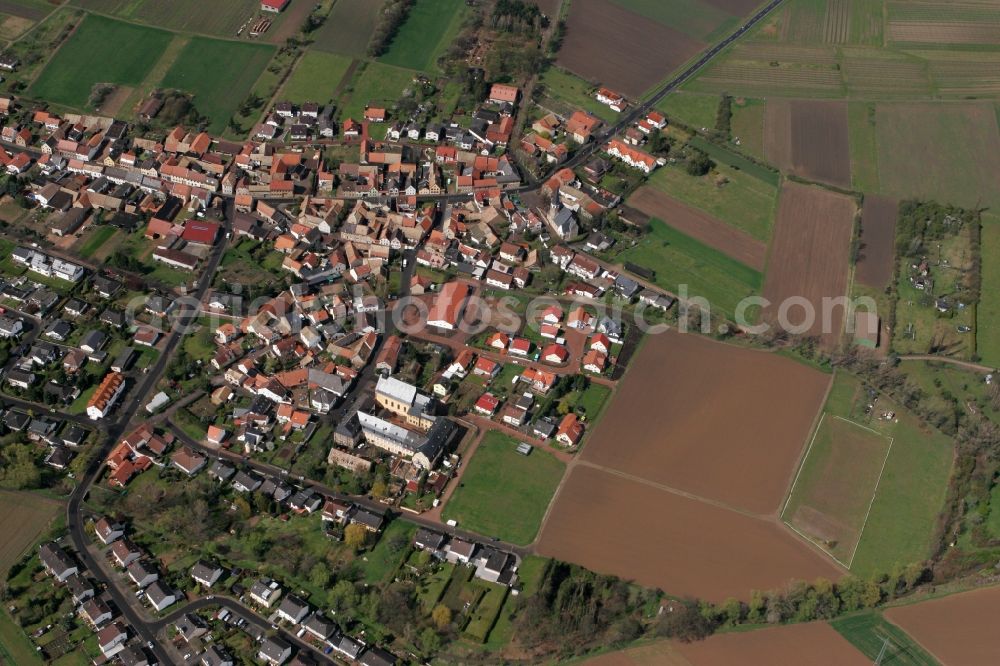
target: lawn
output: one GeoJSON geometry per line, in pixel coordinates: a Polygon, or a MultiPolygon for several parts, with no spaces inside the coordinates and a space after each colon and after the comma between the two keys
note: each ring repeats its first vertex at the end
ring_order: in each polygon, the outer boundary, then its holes
{"type": "Polygon", "coordinates": [[[882,663],[897,666],[937,666],[938,662],[928,654],[907,634],[897,626],[887,621],[879,611],[869,610],[831,621],[830,625],[847,640],[870,659],[874,660],[879,657],[887,638],[889,642],[886,652],[882,657],[882,663]]]}
{"type": "Polygon", "coordinates": [[[392,108],[406,90],[412,86],[414,74],[411,70],[399,68],[377,62],[371,62],[359,68],[349,89],[341,99],[338,112],[341,120],[349,118],[361,120],[367,105],[382,106],[392,108]]]}
{"type": "Polygon", "coordinates": [[[103,225],[96,228],[92,229],[85,241],[79,246],[78,253],[85,258],[89,258],[93,255],[115,234],[116,228],[110,225],[103,225]]]}
{"type": "Polygon", "coordinates": [[[601,413],[611,393],[611,389],[606,386],[592,382],[582,393],[576,403],[576,406],[583,411],[586,415],[591,428],[593,427],[593,422],[601,413]]]}
{"type": "Polygon", "coordinates": [[[700,177],[691,176],[681,169],[670,167],[658,169],[649,180],[651,184],[681,201],[704,211],[712,216],[746,232],[758,240],[769,242],[774,221],[778,194],[777,188],[746,173],[718,164],[715,173],[700,177]],[[720,178],[726,181],[722,186],[720,178]]]}
{"type": "MultiPolygon", "coordinates": [[[[117,85],[136,86],[142,82],[172,38],[171,34],[162,30],[140,26],[90,14],[69,39],[58,51],[28,91],[31,96],[77,109],[87,108],[93,86],[98,83],[109,83],[117,85]]],[[[200,61],[196,66],[206,69],[200,61]]]]}
{"type": "Polygon", "coordinates": [[[42,666],[45,662],[40,658],[33,645],[22,630],[10,617],[5,610],[0,610],[0,663],[21,666],[42,666]]]}
{"type": "Polygon", "coordinates": [[[211,120],[207,130],[214,134],[221,134],[255,83],[274,53],[274,48],[266,45],[217,40],[195,36],[184,48],[164,77],[163,86],[187,91],[194,95],[193,103],[198,112],[211,120]]]}
{"type": "Polygon", "coordinates": [[[407,19],[399,29],[387,51],[380,59],[384,63],[428,72],[435,71],[437,61],[458,33],[467,11],[464,0],[417,0],[409,12],[407,19]]]}
{"type": "Polygon", "coordinates": [[[678,293],[682,285],[687,287],[687,297],[701,297],[707,299],[711,306],[732,317],[739,302],[745,297],[759,293],[762,283],[762,275],[753,269],[690,237],[670,227],[660,220],[653,218],[646,234],[637,244],[618,255],[617,260],[623,262],[631,262],[654,271],[656,284],[673,293],[678,293]]]}
{"type": "Polygon", "coordinates": [[[977,353],[986,364],[1000,367],[1000,325],[1000,215],[986,211],[982,216],[981,260],[982,274],[981,300],[977,310],[977,353]]]}
{"type": "Polygon", "coordinates": [[[366,56],[368,44],[383,0],[337,0],[331,13],[325,22],[313,35],[314,43],[313,48],[324,51],[330,51],[356,57],[366,56]]]}
{"type": "Polygon", "coordinates": [[[657,108],[667,115],[670,119],[678,121],[695,129],[706,128],[710,129],[715,127],[717,110],[719,105],[720,96],[716,95],[682,92],[677,92],[669,95],[657,105],[657,108]]]}
{"type": "Polygon", "coordinates": [[[592,85],[586,81],[566,71],[551,65],[541,77],[540,82],[545,88],[546,95],[567,106],[561,112],[567,115],[577,109],[582,109],[610,123],[616,122],[621,116],[595,99],[592,85]]]}
{"type": "Polygon", "coordinates": [[[394,551],[390,546],[393,541],[400,539],[406,543],[410,542],[416,530],[416,526],[401,520],[396,520],[391,523],[379,537],[379,541],[371,551],[364,556],[364,579],[367,583],[374,584],[383,582],[399,568],[403,557],[409,553],[406,548],[394,551]]]}
{"type": "Polygon", "coordinates": [[[535,539],[551,499],[562,478],[565,466],[545,450],[536,449],[528,456],[523,456],[514,451],[518,443],[515,439],[495,431],[490,431],[484,437],[471,460],[466,462],[468,466],[455,493],[444,508],[443,514],[444,520],[457,520],[459,527],[516,544],[529,544],[535,539]]]}
{"type": "Polygon", "coordinates": [[[300,61],[292,75],[286,83],[280,95],[281,99],[297,104],[310,101],[320,103],[325,103],[333,99],[334,94],[352,62],[349,57],[336,54],[317,51],[308,51],[300,61]]]}

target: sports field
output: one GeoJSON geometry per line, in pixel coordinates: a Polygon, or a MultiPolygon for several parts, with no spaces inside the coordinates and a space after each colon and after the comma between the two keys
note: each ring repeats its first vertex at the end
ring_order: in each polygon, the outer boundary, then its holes
{"type": "Polygon", "coordinates": [[[456,520],[460,528],[467,529],[488,537],[496,537],[512,543],[526,545],[534,540],[553,495],[562,478],[565,466],[545,450],[535,449],[529,456],[523,456],[515,451],[517,440],[495,431],[489,431],[483,438],[470,461],[458,488],[445,506],[442,515],[445,520],[456,520]]]}
{"type": "Polygon", "coordinates": [[[296,104],[310,101],[323,104],[333,99],[334,94],[353,61],[348,57],[337,54],[310,50],[302,57],[292,75],[285,84],[279,98],[296,104]]]}
{"type": "Polygon", "coordinates": [[[682,285],[686,285],[688,297],[701,297],[707,299],[710,305],[732,318],[741,299],[759,293],[762,282],[761,273],[692,237],[669,226],[655,217],[651,222],[648,231],[637,243],[617,256],[621,262],[631,262],[655,272],[655,283],[672,293],[679,293],[682,285]]]}
{"type": "Polygon", "coordinates": [[[782,514],[782,519],[801,535],[811,540],[828,553],[844,567],[849,569],[866,523],[892,443],[891,437],[851,420],[852,408],[861,390],[859,383],[850,378],[841,377],[834,385],[820,423],[810,442],[782,514]]]}
{"type": "Polygon", "coordinates": [[[405,22],[394,37],[388,51],[379,59],[386,64],[428,72],[437,71],[437,61],[458,33],[467,11],[465,0],[416,0],[405,22]]]}
{"type": "Polygon", "coordinates": [[[268,45],[218,40],[202,37],[194,37],[183,49],[163,79],[163,86],[187,91],[194,95],[193,103],[198,112],[211,120],[207,130],[214,134],[221,134],[249,92],[276,50],[268,45]]]}
{"type": "MultiPolygon", "coordinates": [[[[28,90],[31,96],[76,109],[86,109],[93,86],[98,83],[135,86],[142,82],[172,38],[171,34],[163,30],[140,26],[95,15],[89,15],[49,62],[40,76],[28,90]]],[[[203,69],[204,63],[197,63],[203,69]]]]}

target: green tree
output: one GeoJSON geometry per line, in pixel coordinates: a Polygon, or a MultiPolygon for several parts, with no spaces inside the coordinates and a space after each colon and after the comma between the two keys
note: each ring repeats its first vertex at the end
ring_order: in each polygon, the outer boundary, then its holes
{"type": "Polygon", "coordinates": [[[368,531],[364,526],[354,523],[347,526],[344,531],[344,539],[346,544],[356,550],[363,548],[368,543],[368,531]]]}
{"type": "Polygon", "coordinates": [[[432,620],[439,631],[443,631],[449,627],[452,621],[452,612],[447,606],[441,605],[437,605],[432,612],[432,620]]]}

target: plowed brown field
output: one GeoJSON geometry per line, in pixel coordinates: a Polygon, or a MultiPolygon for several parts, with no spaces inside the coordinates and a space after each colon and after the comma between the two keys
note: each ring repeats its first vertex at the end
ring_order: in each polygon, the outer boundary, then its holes
{"type": "Polygon", "coordinates": [[[691,643],[664,642],[603,655],[586,662],[587,666],[730,666],[734,664],[795,664],[799,666],[828,666],[832,664],[847,666],[865,666],[871,662],[826,623],[815,622],[768,628],[749,632],[718,634],[704,641],[691,643]]]}
{"type": "Polygon", "coordinates": [[[585,0],[572,4],[567,23],[566,35],[558,56],[558,63],[586,80],[597,82],[631,97],[640,96],[705,47],[703,42],[623,8],[609,0],[585,0]]]}
{"type": "MultiPolygon", "coordinates": [[[[582,564],[587,568],[662,589],[674,595],[688,595],[717,602],[733,597],[747,600],[752,589],[765,590],[780,587],[794,579],[837,578],[841,573],[828,558],[811,548],[773,520],[742,514],[581,463],[575,466],[562,487],[536,548],[540,554],[582,564]]],[[[704,469],[703,474],[712,476],[712,469],[704,469]]]]}
{"type": "Polygon", "coordinates": [[[812,180],[849,188],[851,183],[847,106],[845,102],[801,100],[769,100],[765,110],[765,154],[767,159],[782,169],[812,180]]]}
{"type": "Polygon", "coordinates": [[[886,618],[899,626],[943,664],[951,666],[978,666],[997,663],[1000,652],[1000,633],[996,629],[996,621],[1000,614],[1000,586],[972,591],[916,604],[889,609],[885,614],[886,618]]]}
{"type": "Polygon", "coordinates": [[[867,195],[864,200],[861,224],[861,240],[862,244],[859,259],[856,265],[856,277],[862,284],[879,289],[884,288],[892,278],[895,240],[895,226],[898,210],[898,203],[893,199],[887,197],[867,195]]]}
{"type": "Polygon", "coordinates": [[[830,377],[786,358],[718,343],[694,334],[672,332],[648,338],[625,377],[607,413],[602,418],[581,455],[584,460],[758,514],[773,514],[779,509],[830,382],[830,377]]]}
{"type": "Polygon", "coordinates": [[[766,245],[743,231],[735,228],[704,212],[686,205],[652,186],[643,186],[629,198],[629,204],[643,213],[660,219],[673,228],[759,271],[763,271],[766,257],[766,245]]]}
{"type": "MultiPolygon", "coordinates": [[[[824,317],[824,300],[846,296],[851,242],[856,206],[852,198],[817,188],[786,181],[782,189],[763,294],[771,303],[764,311],[765,320],[778,323],[782,304],[806,302],[812,306],[815,317],[806,333],[820,337],[824,348],[835,348],[843,330],[844,307],[831,308],[824,317]]],[[[807,321],[802,307],[796,305],[786,309],[786,321],[793,326],[806,325],[807,321]]]]}

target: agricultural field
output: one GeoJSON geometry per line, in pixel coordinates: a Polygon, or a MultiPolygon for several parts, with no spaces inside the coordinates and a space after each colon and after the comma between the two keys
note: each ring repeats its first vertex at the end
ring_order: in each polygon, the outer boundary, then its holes
{"type": "Polygon", "coordinates": [[[708,128],[714,128],[720,99],[719,95],[712,95],[683,92],[676,92],[669,95],[657,104],[657,109],[667,115],[669,119],[676,120],[695,129],[708,128]]]}
{"type": "Polygon", "coordinates": [[[851,164],[849,147],[847,103],[804,100],[772,100],[767,104],[764,119],[764,155],[768,161],[782,169],[804,178],[846,188],[851,186],[851,164]]]}
{"type": "Polygon", "coordinates": [[[0,12],[4,15],[25,19],[33,23],[44,19],[48,14],[52,12],[56,3],[49,2],[46,0],[0,0],[0,12]]]}
{"type": "Polygon", "coordinates": [[[649,186],[656,188],[690,206],[698,209],[762,242],[767,242],[771,239],[778,199],[778,188],[747,173],[722,164],[717,164],[715,169],[707,175],[699,177],[687,174],[683,169],[670,166],[656,170],[648,182],[649,186]]]}
{"type": "Polygon", "coordinates": [[[387,52],[380,58],[381,62],[399,67],[404,67],[426,72],[437,71],[437,61],[457,35],[468,10],[464,0],[417,0],[404,23],[397,32],[387,52]]]}
{"type": "MultiPolygon", "coordinates": [[[[28,91],[31,96],[41,98],[60,105],[76,109],[87,109],[94,84],[107,83],[122,86],[136,86],[141,84],[173,37],[166,31],[140,26],[95,15],[88,15],[69,39],[57,52],[28,91]]],[[[197,65],[203,68],[203,62],[197,65]]]]}
{"type": "Polygon", "coordinates": [[[571,5],[565,38],[557,59],[559,65],[592,82],[597,82],[634,98],[639,97],[704,48],[706,42],[688,36],[678,30],[647,19],[609,0],[592,0],[571,5]],[[594,44],[616,44],[613,49],[597,49],[594,44]]]}
{"type": "Polygon", "coordinates": [[[729,13],[717,4],[703,0],[675,0],[671,2],[663,2],[656,0],[612,0],[618,5],[658,23],[675,29],[692,38],[707,42],[715,41],[728,31],[736,26],[737,20],[736,14],[729,13]]]}
{"type": "Polygon", "coordinates": [[[1000,172],[1000,134],[997,123],[997,114],[993,105],[976,103],[940,104],[883,104],[878,106],[876,126],[878,150],[878,167],[882,193],[900,198],[917,197],[970,208],[1000,205],[1000,188],[996,188],[996,174],[1000,172]]]}
{"type": "Polygon", "coordinates": [[[884,613],[886,618],[903,629],[942,664],[983,664],[992,663],[1000,652],[1000,634],[995,629],[993,620],[1000,611],[1000,588],[989,587],[913,604],[891,608],[884,613]]]}
{"type": "Polygon", "coordinates": [[[323,103],[331,101],[341,82],[351,66],[352,60],[348,57],[332,53],[310,50],[301,58],[292,75],[285,84],[280,94],[281,99],[297,104],[309,101],[323,103]]]}
{"type": "Polygon", "coordinates": [[[165,75],[162,83],[166,87],[184,90],[194,95],[193,103],[198,112],[211,120],[206,131],[215,134],[222,133],[274,54],[274,48],[266,45],[217,40],[203,37],[194,37],[183,49],[165,75]],[[210,68],[205,63],[214,63],[210,68]]]}
{"type": "Polygon", "coordinates": [[[915,3],[907,3],[896,0],[888,0],[887,7],[886,37],[889,42],[899,46],[944,45],[970,45],[993,46],[1000,43],[1000,7],[993,3],[954,3],[947,0],[934,0],[915,3]]]}
{"type": "Polygon", "coordinates": [[[856,207],[854,199],[815,187],[786,182],[783,187],[762,295],[771,303],[764,309],[764,317],[769,321],[780,321],[784,304],[787,323],[807,334],[820,337],[824,347],[831,349],[836,346],[844,329],[844,309],[836,306],[824,317],[824,299],[847,296],[850,251],[856,207]],[[814,313],[811,325],[802,305],[805,298],[814,313]]]}
{"type": "Polygon", "coordinates": [[[833,563],[769,517],[759,517],[640,478],[583,461],[571,470],[555,501],[536,548],[539,554],[579,564],[594,571],[613,575],[681,597],[689,596],[716,602],[732,597],[747,600],[751,591],[779,588],[791,579],[839,578],[840,571],[833,563]]]}
{"type": "Polygon", "coordinates": [[[483,438],[470,461],[458,488],[445,506],[442,515],[445,520],[455,519],[461,527],[489,537],[497,537],[508,542],[525,545],[534,541],[553,495],[563,476],[564,465],[548,452],[536,448],[529,456],[522,456],[515,451],[517,440],[495,431],[489,431],[483,438]]]}
{"type": "Polygon", "coordinates": [[[131,22],[137,22],[181,32],[191,32],[229,38],[235,38],[237,32],[252,16],[260,14],[260,4],[258,0],[228,0],[222,3],[199,0],[173,0],[167,3],[156,0],[72,0],[72,4],[95,12],[117,16],[131,22]]]}
{"type": "Polygon", "coordinates": [[[23,16],[8,13],[3,11],[6,8],[4,3],[0,3],[0,40],[7,41],[16,39],[32,28],[36,24],[36,20],[23,16]]]}
{"type": "MultiPolygon", "coordinates": [[[[680,293],[683,285],[687,296],[704,298],[715,308],[730,318],[734,317],[740,300],[759,293],[762,280],[761,273],[657,219],[653,219],[644,237],[636,244],[618,255],[617,261],[634,263],[655,272],[655,283],[672,293],[680,293]]],[[[685,224],[690,221],[681,219],[680,223],[685,224]]]]}
{"type": "Polygon", "coordinates": [[[765,243],[754,238],[747,233],[729,225],[699,210],[682,203],[654,187],[644,186],[635,192],[628,200],[628,205],[653,218],[658,218],[674,229],[694,239],[759,272],[764,270],[767,248],[765,243]]]}
{"type": "Polygon", "coordinates": [[[583,452],[582,459],[589,464],[607,468],[756,514],[773,514],[781,506],[831,377],[781,356],[746,350],[693,335],[670,332],[647,339],[583,452]],[[685,378],[664,384],[664,377],[685,378]]]}
{"type": "Polygon", "coordinates": [[[382,4],[382,0],[337,0],[330,15],[321,27],[311,36],[315,40],[312,49],[338,53],[354,57],[361,57],[366,55],[369,42],[376,23],[376,19],[382,4]]]}
{"type": "Polygon", "coordinates": [[[898,213],[898,201],[885,197],[870,195],[865,197],[863,204],[860,231],[860,251],[855,271],[855,278],[864,285],[879,290],[884,289],[892,279],[895,260],[895,226],[898,213]]]}
{"type": "Polygon", "coordinates": [[[870,508],[876,495],[882,472],[891,450],[892,438],[874,429],[853,420],[856,403],[864,398],[860,382],[849,376],[839,375],[835,380],[819,424],[810,442],[782,513],[783,520],[799,533],[827,552],[842,566],[849,569],[866,524],[870,508]]]}
{"type": "Polygon", "coordinates": [[[732,664],[795,664],[799,666],[826,666],[833,664],[848,666],[866,666],[871,662],[822,621],[765,628],[750,632],[719,633],[705,640],[686,643],[678,641],[666,641],[628,649],[622,652],[605,654],[585,662],[587,666],[671,666],[683,664],[693,666],[728,666],[732,664]]]}
{"type": "Polygon", "coordinates": [[[993,332],[993,335],[980,335],[977,339],[977,354],[987,363],[1000,367],[1000,335],[996,334],[1000,329],[1000,214],[986,212],[982,216],[982,239],[981,243],[982,261],[982,278],[981,301],[977,309],[977,330],[993,332]]]}
{"type": "Polygon", "coordinates": [[[868,193],[876,193],[880,191],[876,126],[876,106],[873,102],[848,102],[848,139],[851,158],[852,187],[857,191],[868,193]]]}
{"type": "Polygon", "coordinates": [[[337,112],[341,120],[352,118],[356,120],[362,119],[366,107],[370,105],[392,108],[405,91],[411,89],[413,85],[414,71],[400,68],[377,62],[369,62],[361,66],[355,73],[353,81],[343,94],[337,112]]]}
{"type": "Polygon", "coordinates": [[[938,662],[932,657],[909,636],[897,626],[887,621],[881,612],[872,609],[830,621],[830,626],[871,660],[877,659],[885,647],[882,663],[900,666],[938,666],[938,662]]]}
{"type": "Polygon", "coordinates": [[[52,522],[62,509],[61,503],[32,494],[0,491],[0,528],[6,536],[0,551],[0,574],[6,580],[6,574],[10,567],[18,561],[26,551],[34,545],[49,528],[52,522]]]}

